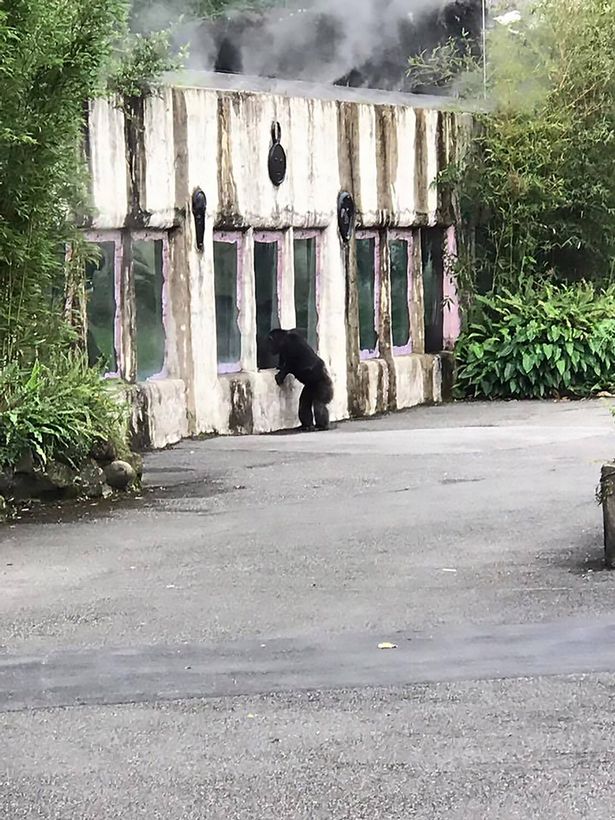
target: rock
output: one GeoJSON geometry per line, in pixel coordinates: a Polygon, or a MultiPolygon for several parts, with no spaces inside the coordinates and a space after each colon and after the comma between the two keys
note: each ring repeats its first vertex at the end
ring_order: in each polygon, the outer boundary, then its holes
{"type": "Polygon", "coordinates": [[[116,460],[117,456],[116,448],[113,442],[109,440],[108,441],[98,440],[92,445],[89,456],[101,465],[106,465],[116,460]]]}
{"type": "Polygon", "coordinates": [[[137,475],[135,469],[128,462],[117,460],[105,467],[104,472],[107,482],[113,489],[124,490],[136,480],[137,475]]]}
{"type": "Polygon", "coordinates": [[[44,494],[51,492],[55,489],[53,484],[50,482],[45,474],[39,471],[33,471],[31,475],[23,472],[15,473],[10,497],[18,501],[22,501],[37,498],[44,494]]]}
{"type": "Polygon", "coordinates": [[[143,473],[143,456],[139,453],[131,452],[124,460],[131,465],[135,472],[137,479],[141,480],[143,473]]]}
{"type": "Polygon", "coordinates": [[[15,463],[14,472],[17,474],[33,475],[35,471],[35,462],[33,453],[31,449],[27,448],[22,454],[16,465],[15,463]]]}
{"type": "Polygon", "coordinates": [[[14,481],[14,472],[12,468],[8,467],[0,468],[0,496],[10,496],[13,487],[14,481]]]}
{"type": "Polygon", "coordinates": [[[76,477],[76,471],[67,465],[57,461],[50,461],[46,467],[45,474],[50,483],[55,487],[61,489],[67,489],[73,485],[76,477]]]}
{"type": "Polygon", "coordinates": [[[84,464],[74,482],[75,486],[79,488],[81,494],[91,498],[99,498],[103,496],[105,485],[105,472],[93,461],[89,461],[84,464]]]}

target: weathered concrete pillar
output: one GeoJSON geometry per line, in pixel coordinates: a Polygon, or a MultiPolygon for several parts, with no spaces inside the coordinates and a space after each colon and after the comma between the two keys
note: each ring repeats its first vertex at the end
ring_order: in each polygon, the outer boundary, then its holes
{"type": "Polygon", "coordinates": [[[600,493],[600,497],[603,511],[604,531],[605,559],[607,567],[613,569],[615,568],[615,462],[611,462],[602,466],[601,472],[600,493]]]}

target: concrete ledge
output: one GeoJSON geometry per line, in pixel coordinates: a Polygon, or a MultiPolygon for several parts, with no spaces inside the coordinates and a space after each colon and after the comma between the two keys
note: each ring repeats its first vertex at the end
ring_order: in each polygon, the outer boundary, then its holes
{"type": "MultiPolygon", "coordinates": [[[[211,432],[222,435],[235,434],[260,434],[299,427],[298,406],[302,385],[290,376],[281,389],[275,382],[276,369],[254,372],[243,372],[219,375],[209,400],[216,406],[217,421],[212,425],[211,432]]],[[[422,404],[440,403],[443,399],[444,384],[451,380],[442,374],[448,367],[449,354],[411,354],[394,358],[396,388],[394,397],[390,397],[390,375],[387,362],[380,357],[359,362],[358,390],[362,417],[367,417],[422,404]]],[[[181,380],[163,379],[140,383],[131,387],[133,444],[140,449],[164,447],[177,442],[193,433],[188,421],[185,383],[181,380]]],[[[338,421],[348,417],[345,394],[343,404],[339,399],[341,387],[336,385],[337,400],[330,405],[331,421],[338,421]]]]}
{"type": "Polygon", "coordinates": [[[186,387],[184,381],[177,379],[161,379],[137,383],[131,390],[133,443],[140,448],[151,448],[160,449],[178,442],[189,435],[189,430],[186,399],[186,387]]]}

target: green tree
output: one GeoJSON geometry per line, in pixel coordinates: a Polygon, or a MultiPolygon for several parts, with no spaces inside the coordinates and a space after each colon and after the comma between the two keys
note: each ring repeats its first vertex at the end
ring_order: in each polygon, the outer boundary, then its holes
{"type": "MultiPolygon", "coordinates": [[[[451,183],[465,227],[459,275],[466,301],[465,330],[457,347],[458,387],[464,395],[495,397],[540,397],[550,395],[590,395],[602,389],[612,389],[615,350],[613,346],[613,280],[615,253],[615,0],[531,0],[523,5],[522,18],[506,26],[494,24],[487,37],[488,95],[485,108],[475,115],[475,136],[464,159],[445,171],[442,181],[451,183]]],[[[409,74],[468,92],[475,101],[483,67],[468,48],[453,44],[411,62],[409,74]]]]}
{"type": "MultiPolygon", "coordinates": [[[[0,467],[14,462],[26,448],[42,463],[51,458],[79,461],[96,438],[113,438],[121,448],[123,435],[123,410],[95,371],[89,369],[82,351],[72,349],[76,336],[62,314],[68,248],[74,261],[84,258],[77,226],[89,203],[83,139],[84,108],[89,98],[106,91],[108,76],[127,28],[128,3],[121,0],[0,0],[0,467]]],[[[69,278],[80,277],[84,268],[73,266],[69,278]]]]}
{"type": "Polygon", "coordinates": [[[51,299],[55,289],[63,289],[65,260],[63,248],[77,238],[75,216],[85,209],[87,191],[84,162],[80,147],[85,101],[104,90],[109,63],[126,26],[127,4],[121,0],[3,0],[0,10],[0,363],[19,357],[30,359],[63,332],[58,311],[52,310],[51,299]]]}
{"type": "MultiPolygon", "coordinates": [[[[286,5],[288,0],[184,0],[179,6],[179,12],[186,17],[193,19],[212,19],[223,15],[228,12],[235,10],[260,9],[278,5],[286,5]]],[[[150,11],[152,6],[152,0],[133,0],[131,14],[132,20],[138,23],[139,18],[143,15],[150,11]]],[[[159,4],[164,9],[164,3],[159,4]]]]}
{"type": "Polygon", "coordinates": [[[582,278],[610,280],[615,256],[615,0],[538,0],[528,7],[521,21],[508,28],[497,25],[488,40],[490,101],[491,110],[477,117],[478,134],[463,169],[452,169],[451,177],[460,191],[462,217],[476,228],[472,265],[480,289],[519,287],[525,279],[552,275],[571,282],[582,278]]]}

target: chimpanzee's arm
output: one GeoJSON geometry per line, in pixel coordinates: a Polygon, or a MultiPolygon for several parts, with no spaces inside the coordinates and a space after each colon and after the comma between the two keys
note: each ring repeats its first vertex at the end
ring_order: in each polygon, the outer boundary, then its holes
{"type": "Polygon", "coordinates": [[[278,372],[275,377],[276,383],[280,386],[283,384],[289,372],[287,364],[286,359],[282,353],[280,353],[279,358],[279,368],[278,372]]]}

